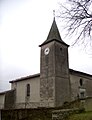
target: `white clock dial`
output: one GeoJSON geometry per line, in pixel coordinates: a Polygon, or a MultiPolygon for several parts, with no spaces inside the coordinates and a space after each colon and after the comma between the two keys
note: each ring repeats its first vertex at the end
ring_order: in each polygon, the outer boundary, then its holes
{"type": "Polygon", "coordinates": [[[49,54],[50,50],[48,47],[44,50],[44,54],[47,55],[49,54]]]}

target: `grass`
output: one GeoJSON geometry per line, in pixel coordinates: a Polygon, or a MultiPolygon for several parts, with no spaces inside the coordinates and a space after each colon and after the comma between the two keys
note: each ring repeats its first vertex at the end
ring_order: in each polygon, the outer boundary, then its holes
{"type": "Polygon", "coordinates": [[[74,114],[68,117],[70,118],[67,120],[92,120],[92,112],[82,112],[84,113],[74,114]]]}

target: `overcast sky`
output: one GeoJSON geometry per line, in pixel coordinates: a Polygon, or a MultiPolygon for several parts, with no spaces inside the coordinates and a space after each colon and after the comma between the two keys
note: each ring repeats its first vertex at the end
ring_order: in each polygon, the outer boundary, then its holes
{"type": "MultiPolygon", "coordinates": [[[[59,7],[58,2],[57,0],[8,0],[0,0],[0,91],[10,89],[10,86],[9,81],[14,79],[33,74],[41,72],[40,71],[40,48],[38,47],[42,42],[46,40],[49,31],[53,20],[53,12],[54,8],[57,11],[59,7]]],[[[87,54],[91,51],[87,53],[83,49],[81,50],[79,46],[71,48],[70,46],[69,51],[69,64],[70,68],[81,71],[86,72],[90,74],[92,74],[92,55],[87,54]]],[[[68,39],[63,38],[63,33],[61,27],[61,22],[56,18],[57,25],[59,29],[62,39],[68,43],[70,43],[68,39]]]]}

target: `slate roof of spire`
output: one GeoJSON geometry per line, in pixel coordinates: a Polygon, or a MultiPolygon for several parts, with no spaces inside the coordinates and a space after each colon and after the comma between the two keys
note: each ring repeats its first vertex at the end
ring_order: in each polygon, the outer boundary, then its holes
{"type": "Polygon", "coordinates": [[[58,28],[56,22],[54,17],[54,19],[52,25],[47,38],[46,41],[43,42],[40,46],[41,48],[41,46],[46,44],[52,41],[57,41],[66,45],[68,46],[70,46],[66,44],[61,38],[58,28]]]}

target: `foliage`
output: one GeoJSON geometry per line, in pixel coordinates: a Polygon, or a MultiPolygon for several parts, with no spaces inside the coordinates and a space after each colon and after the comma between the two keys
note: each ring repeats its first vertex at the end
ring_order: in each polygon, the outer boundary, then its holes
{"type": "Polygon", "coordinates": [[[92,112],[85,112],[78,114],[74,114],[69,117],[68,120],[92,120],[92,112]]]}

